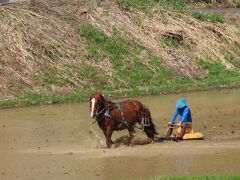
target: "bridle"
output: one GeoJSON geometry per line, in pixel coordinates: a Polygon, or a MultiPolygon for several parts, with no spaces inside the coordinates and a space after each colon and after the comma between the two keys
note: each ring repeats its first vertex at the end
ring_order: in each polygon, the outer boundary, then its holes
{"type": "MultiPolygon", "coordinates": [[[[95,102],[99,102],[100,103],[96,108],[96,104],[94,107],[90,107],[90,111],[93,112],[91,111],[95,112],[96,116],[95,118],[97,119],[101,114],[102,113],[104,112],[109,105],[106,105],[106,101],[104,100],[98,100],[95,102]],[[104,107],[99,111],[100,108],[103,103],[104,105],[104,107]]],[[[92,99],[94,98],[91,98],[90,101],[92,104],[92,99]]]]}

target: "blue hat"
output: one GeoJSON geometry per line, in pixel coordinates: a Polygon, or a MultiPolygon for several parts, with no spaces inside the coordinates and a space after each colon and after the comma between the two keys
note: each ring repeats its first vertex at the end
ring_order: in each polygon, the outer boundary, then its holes
{"type": "Polygon", "coordinates": [[[187,106],[187,103],[185,99],[183,98],[182,98],[178,100],[176,104],[176,108],[178,108],[179,109],[184,107],[187,106]]]}

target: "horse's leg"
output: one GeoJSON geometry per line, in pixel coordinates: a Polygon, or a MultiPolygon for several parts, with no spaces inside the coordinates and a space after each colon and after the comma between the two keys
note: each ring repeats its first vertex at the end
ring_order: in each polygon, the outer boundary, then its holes
{"type": "Polygon", "coordinates": [[[128,127],[129,135],[129,136],[132,140],[133,136],[134,132],[135,134],[134,128],[135,127],[132,126],[128,127]]]}
{"type": "MultiPolygon", "coordinates": [[[[105,136],[106,140],[107,138],[107,134],[106,130],[103,130],[103,132],[105,136]]],[[[111,144],[115,144],[114,143],[111,139],[111,144]]]]}
{"type": "Polygon", "coordinates": [[[111,138],[113,131],[111,127],[108,127],[106,131],[106,142],[107,148],[111,148],[112,142],[111,138]]]}

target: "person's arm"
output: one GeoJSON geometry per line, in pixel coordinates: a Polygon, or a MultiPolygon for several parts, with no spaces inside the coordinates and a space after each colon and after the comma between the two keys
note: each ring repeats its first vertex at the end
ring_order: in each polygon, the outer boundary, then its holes
{"type": "Polygon", "coordinates": [[[190,113],[190,109],[187,107],[186,107],[183,112],[182,116],[180,118],[180,122],[182,125],[182,123],[185,119],[186,121],[189,113],[190,113]]]}
{"type": "Polygon", "coordinates": [[[175,122],[177,115],[178,117],[179,112],[177,107],[176,110],[173,116],[172,117],[171,122],[174,123],[174,120],[175,122]]]}

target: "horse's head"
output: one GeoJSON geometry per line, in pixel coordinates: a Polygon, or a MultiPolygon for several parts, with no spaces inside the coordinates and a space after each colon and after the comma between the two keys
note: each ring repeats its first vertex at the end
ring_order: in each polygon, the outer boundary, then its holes
{"type": "Polygon", "coordinates": [[[93,94],[92,94],[89,99],[90,103],[90,106],[89,107],[90,111],[91,115],[90,113],[91,118],[96,118],[101,111],[104,107],[105,101],[104,97],[99,93],[98,92],[93,94]]]}

